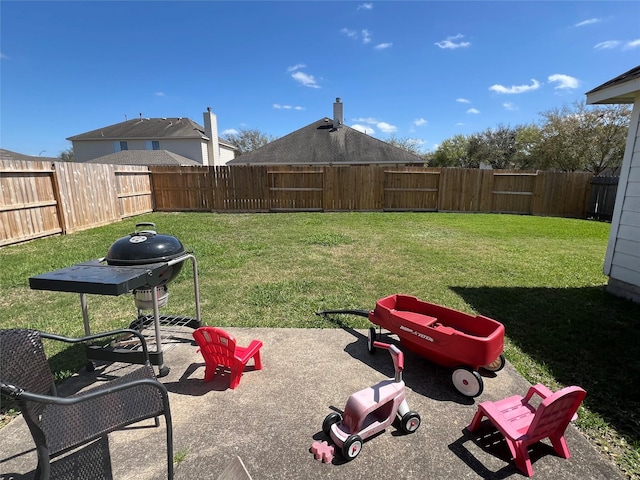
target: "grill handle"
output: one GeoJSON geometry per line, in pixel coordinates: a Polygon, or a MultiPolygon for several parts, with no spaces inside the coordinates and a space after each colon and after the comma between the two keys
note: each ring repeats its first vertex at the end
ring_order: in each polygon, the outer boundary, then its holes
{"type": "Polygon", "coordinates": [[[133,235],[137,235],[142,233],[146,233],[157,234],[157,231],[156,224],[152,222],[140,222],[142,223],[137,223],[135,227],[136,229],[133,235]],[[139,227],[152,227],[149,229],[139,230],[139,227]]]}

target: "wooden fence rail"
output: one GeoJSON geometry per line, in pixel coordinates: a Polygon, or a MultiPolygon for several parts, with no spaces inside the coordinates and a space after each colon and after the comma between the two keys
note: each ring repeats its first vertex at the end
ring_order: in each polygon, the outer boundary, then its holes
{"type": "Polygon", "coordinates": [[[72,232],[118,221],[129,216],[155,211],[264,212],[299,211],[426,211],[508,213],[586,218],[591,196],[593,175],[586,173],[533,172],[471,169],[374,166],[330,166],[308,167],[291,166],[149,167],[29,161],[0,161],[0,246],[49,235],[72,232]]]}

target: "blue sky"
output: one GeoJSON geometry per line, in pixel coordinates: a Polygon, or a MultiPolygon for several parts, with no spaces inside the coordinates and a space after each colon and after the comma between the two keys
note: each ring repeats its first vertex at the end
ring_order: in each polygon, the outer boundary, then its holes
{"type": "Polygon", "coordinates": [[[218,119],[219,132],[256,129],[279,138],[326,116],[332,117],[335,97],[343,98],[345,123],[383,140],[391,136],[416,139],[426,151],[457,134],[470,134],[501,125],[513,126],[541,121],[541,112],[585,99],[585,92],[640,64],[640,1],[501,1],[497,2],[429,1],[132,1],[17,2],[1,0],[0,5],[0,147],[28,155],[56,156],[70,146],[67,137],[137,117],[188,117],[203,125],[202,113],[210,106],[218,119]]]}

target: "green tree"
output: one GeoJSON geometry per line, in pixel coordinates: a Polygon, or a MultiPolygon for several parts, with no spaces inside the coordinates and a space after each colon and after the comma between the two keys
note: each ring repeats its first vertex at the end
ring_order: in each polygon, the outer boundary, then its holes
{"type": "Polygon", "coordinates": [[[474,162],[468,158],[469,137],[459,134],[443,141],[438,147],[431,157],[430,166],[443,167],[453,167],[476,168],[480,165],[474,162]]]}
{"type": "Polygon", "coordinates": [[[606,169],[617,170],[620,166],[623,158],[631,112],[630,107],[625,105],[612,105],[588,107],[582,102],[576,102],[571,107],[566,105],[561,108],[551,109],[541,114],[544,120],[540,128],[541,136],[536,153],[545,168],[567,171],[588,171],[597,175],[606,169]]]}
{"type": "Polygon", "coordinates": [[[264,133],[257,129],[240,129],[239,133],[226,134],[225,136],[227,141],[235,146],[239,149],[238,154],[239,155],[253,151],[269,143],[277,138],[264,133]]]}
{"type": "Polygon", "coordinates": [[[516,151],[513,158],[514,169],[533,170],[542,168],[540,162],[538,162],[536,154],[541,138],[541,134],[540,127],[534,124],[522,125],[516,127],[516,151]]]}
{"type": "Polygon", "coordinates": [[[70,147],[65,150],[61,152],[58,156],[59,159],[64,162],[74,162],[74,156],[73,147],[70,147]]]}

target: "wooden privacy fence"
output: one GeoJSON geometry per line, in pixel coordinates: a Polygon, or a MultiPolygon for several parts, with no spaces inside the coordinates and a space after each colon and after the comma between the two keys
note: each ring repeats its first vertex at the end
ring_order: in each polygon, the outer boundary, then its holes
{"type": "Polygon", "coordinates": [[[147,167],[57,162],[2,160],[0,164],[0,246],[60,233],[69,233],[115,222],[123,218],[153,210],[150,174],[147,167]]]}
{"type": "MultiPolygon", "coordinates": [[[[118,221],[125,217],[155,211],[262,212],[297,211],[430,211],[508,213],[587,218],[593,175],[586,173],[532,172],[497,170],[372,166],[341,166],[299,167],[295,166],[149,167],[5,160],[0,162],[0,246],[54,234],[69,233],[118,221]]],[[[607,202],[616,196],[608,192],[607,202]]],[[[599,205],[605,203],[600,195],[599,205]]]]}
{"type": "Polygon", "coordinates": [[[617,176],[595,176],[591,182],[592,187],[587,213],[587,217],[599,220],[611,221],[613,214],[619,179],[617,176]]]}
{"type": "Polygon", "coordinates": [[[287,166],[165,167],[151,166],[153,193],[156,211],[270,212],[283,211],[442,211],[528,214],[585,218],[593,175],[588,173],[538,172],[445,168],[354,166],[297,167],[287,166]]]}

